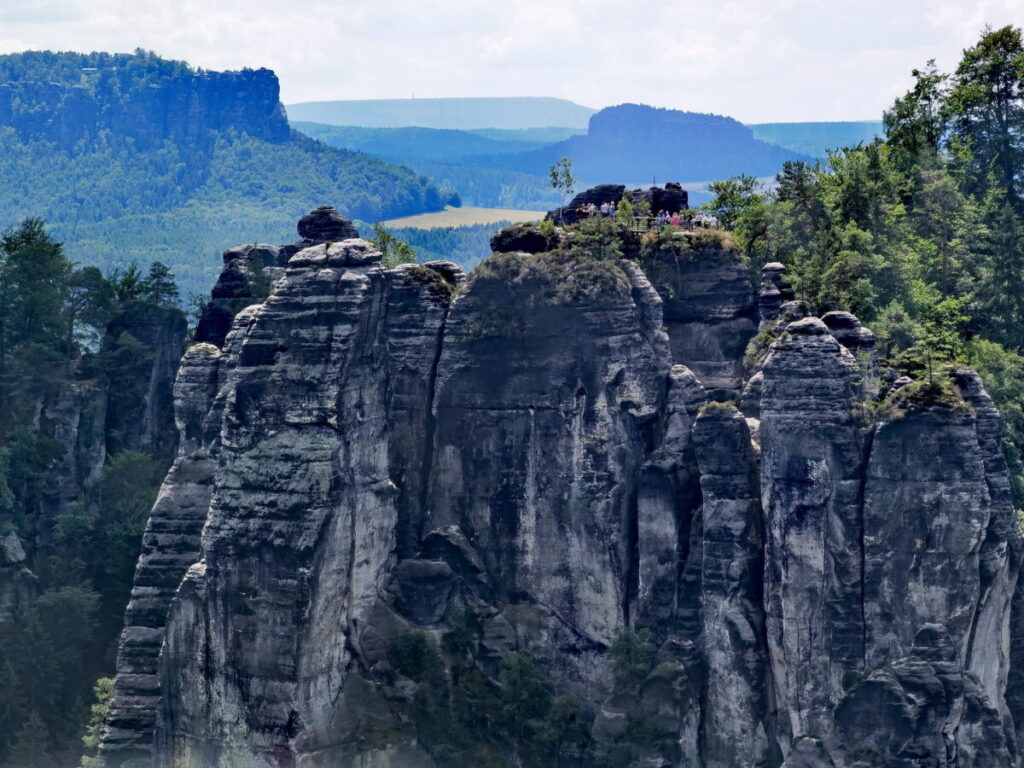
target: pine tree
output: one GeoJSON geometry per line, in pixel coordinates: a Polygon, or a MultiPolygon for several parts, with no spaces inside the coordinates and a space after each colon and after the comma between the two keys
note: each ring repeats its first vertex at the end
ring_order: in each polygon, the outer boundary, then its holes
{"type": "Polygon", "coordinates": [[[1011,205],[1020,212],[1022,204],[1019,175],[1024,157],[1024,43],[1020,29],[1008,25],[997,30],[987,29],[977,44],[966,50],[953,78],[953,84],[945,105],[955,137],[969,149],[976,172],[974,181],[980,191],[984,191],[992,179],[1003,189],[1011,205]]]}
{"type": "Polygon", "coordinates": [[[144,290],[146,295],[151,301],[160,306],[176,306],[179,296],[178,288],[175,281],[175,277],[168,266],[159,261],[154,261],[150,266],[147,276],[143,281],[144,290]]]}
{"type": "Polygon", "coordinates": [[[18,732],[14,743],[9,752],[6,763],[6,768],[53,768],[55,761],[49,750],[50,737],[45,725],[39,715],[33,711],[27,717],[18,732]]]}

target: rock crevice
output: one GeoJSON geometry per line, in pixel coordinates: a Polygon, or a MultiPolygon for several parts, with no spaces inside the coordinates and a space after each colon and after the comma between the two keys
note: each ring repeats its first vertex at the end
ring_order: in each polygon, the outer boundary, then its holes
{"type": "MultiPolygon", "coordinates": [[[[104,766],[341,766],[387,768],[475,764],[581,766],[626,755],[624,766],[732,767],[1019,766],[1022,658],[1021,541],[999,442],[999,417],[975,372],[948,370],[950,402],[916,400],[911,384],[879,401],[874,338],[851,314],[831,313],[819,319],[791,300],[782,265],[767,265],[759,298],[739,256],[724,245],[681,260],[587,259],[568,249],[499,252],[468,280],[449,262],[383,268],[380,254],[333,212],[319,210],[306,219],[299,245],[231,250],[208,324],[211,339],[188,350],[174,389],[180,449],[151,516],[121,643],[117,685],[100,756],[104,766]],[[534,698],[556,693],[575,718],[555,746],[535,734],[537,718],[503,726],[510,703],[488,710],[533,664],[545,677],[534,698]]],[[[547,245],[570,240],[559,230],[547,245]]]]}

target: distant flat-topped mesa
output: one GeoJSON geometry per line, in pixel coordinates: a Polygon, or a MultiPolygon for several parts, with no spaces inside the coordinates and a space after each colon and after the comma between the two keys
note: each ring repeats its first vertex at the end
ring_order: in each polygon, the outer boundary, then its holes
{"type": "Polygon", "coordinates": [[[133,54],[27,52],[0,56],[0,106],[0,126],[11,126],[25,141],[43,138],[67,150],[84,138],[105,131],[133,140],[141,149],[165,140],[203,142],[210,131],[232,130],[271,142],[285,142],[291,134],[286,115],[280,101],[277,75],[266,69],[221,72],[194,70],[182,62],[161,59],[153,54],[141,52],[133,54]],[[45,82],[33,78],[42,67],[57,73],[57,80],[45,82]],[[59,59],[61,67],[52,66],[59,59]]]}
{"type": "Polygon", "coordinates": [[[1024,553],[1000,445],[999,415],[974,371],[950,367],[918,382],[881,373],[872,333],[849,313],[816,314],[795,299],[780,263],[754,277],[724,231],[638,233],[603,223],[523,225],[495,236],[496,251],[467,278],[448,261],[387,268],[378,251],[331,212],[317,211],[298,246],[250,246],[225,252],[226,285],[244,260],[268,287],[224,307],[229,330],[187,350],[174,388],[180,449],[151,513],[120,646],[116,687],[99,756],[104,767],[455,768],[466,766],[741,768],[1020,767],[1024,709],[1024,597],[1017,579],[1024,553]]]}

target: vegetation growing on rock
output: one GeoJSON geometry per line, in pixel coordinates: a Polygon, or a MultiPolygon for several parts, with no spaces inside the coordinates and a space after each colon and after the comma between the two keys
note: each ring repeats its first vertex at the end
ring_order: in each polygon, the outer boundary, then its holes
{"type": "Polygon", "coordinates": [[[1014,468],[1013,481],[1018,505],[1024,503],[1022,423],[1007,374],[1020,368],[1024,346],[1024,282],[1024,207],[1019,170],[1024,154],[1024,91],[1019,64],[1024,51],[1020,28],[989,29],[967,50],[953,73],[943,73],[931,62],[914,71],[915,85],[885,113],[885,138],[832,152],[824,162],[787,162],[770,193],[745,176],[716,184],[711,209],[732,228],[732,235],[755,269],[773,261],[787,264],[796,294],[821,314],[834,308],[854,313],[877,334],[879,351],[893,366],[917,379],[946,363],[966,363],[980,368],[1005,418],[1004,445],[1014,468]]]}
{"type": "Polygon", "coordinates": [[[133,264],[104,278],[97,268],[75,266],[37,218],[3,232],[0,246],[0,542],[18,542],[26,561],[0,556],[0,656],[8,663],[0,668],[0,763],[17,764],[21,737],[33,739],[35,748],[54,763],[68,763],[80,750],[82,732],[97,675],[110,670],[139,551],[141,535],[174,446],[169,390],[185,338],[185,315],[176,305],[178,289],[168,268],[156,261],[146,272],[133,264]],[[21,567],[30,563],[34,579],[10,582],[7,569],[21,567]]]}

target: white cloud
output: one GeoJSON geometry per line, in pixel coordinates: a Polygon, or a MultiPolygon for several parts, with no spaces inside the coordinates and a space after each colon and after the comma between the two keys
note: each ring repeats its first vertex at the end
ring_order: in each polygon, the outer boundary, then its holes
{"type": "Polygon", "coordinates": [[[45,48],[71,50],[131,50],[139,46],[213,70],[265,66],[278,72],[285,102],[319,99],[491,95],[553,95],[597,107],[628,101],[729,114],[748,121],[874,119],[908,84],[910,70],[935,57],[944,68],[954,67],[961,49],[976,39],[983,24],[1024,23],[1024,0],[711,0],[443,0],[430,3],[419,0],[180,0],[174,4],[159,0],[0,0],[0,52],[45,48]]]}

